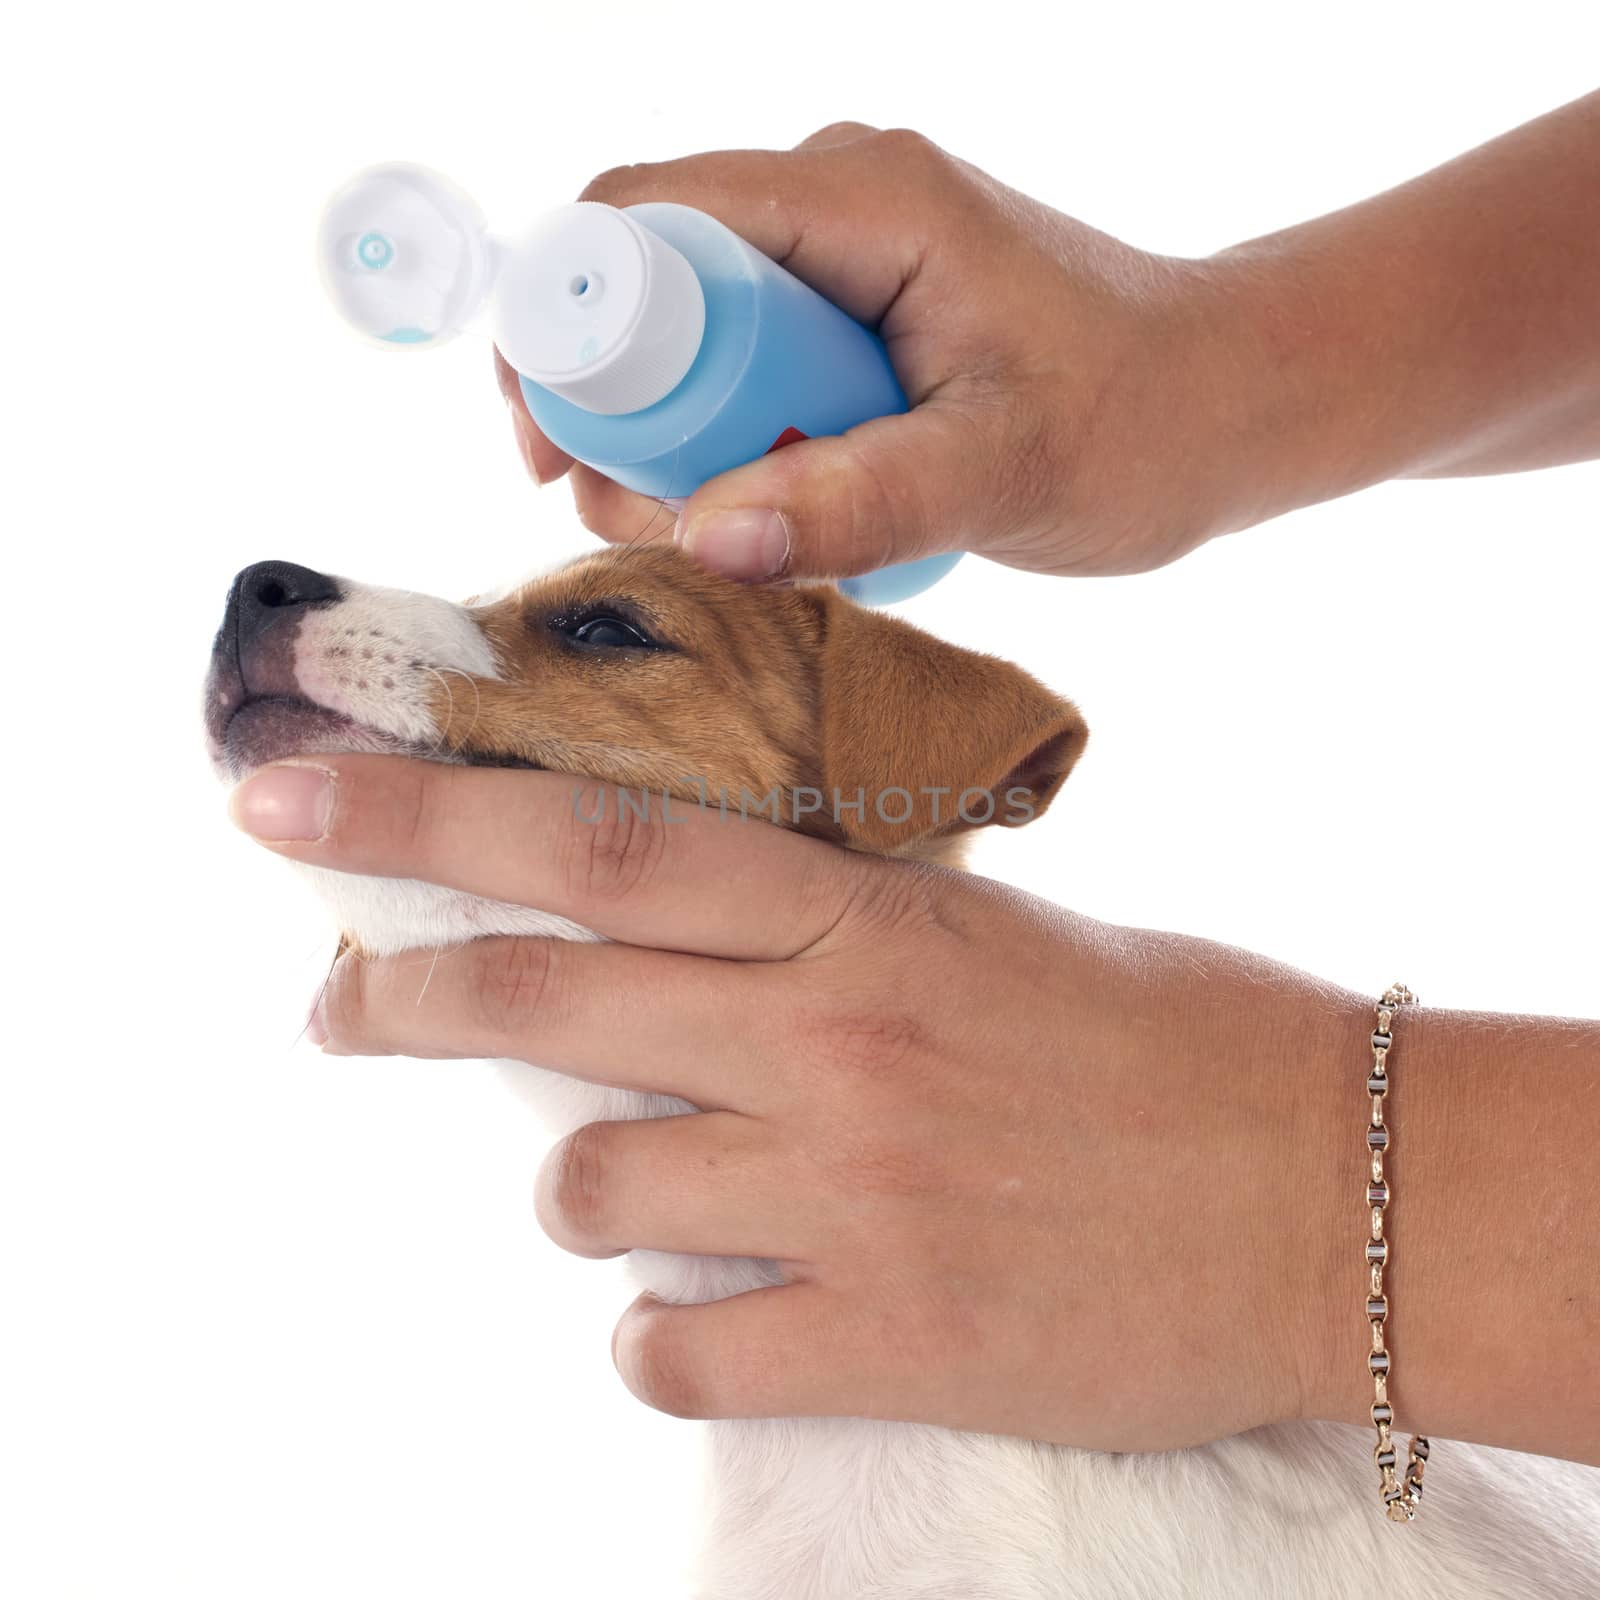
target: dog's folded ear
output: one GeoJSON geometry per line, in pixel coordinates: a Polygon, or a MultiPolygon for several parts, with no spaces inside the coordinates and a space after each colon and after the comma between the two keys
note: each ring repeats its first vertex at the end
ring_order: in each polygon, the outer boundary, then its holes
{"type": "Polygon", "coordinates": [[[1084,748],[1088,729],[1077,708],[1010,663],[953,646],[890,616],[857,606],[828,588],[806,591],[821,609],[826,632],[820,685],[822,786],[845,843],[895,855],[914,845],[986,825],[1019,826],[1046,810],[1084,748]]]}

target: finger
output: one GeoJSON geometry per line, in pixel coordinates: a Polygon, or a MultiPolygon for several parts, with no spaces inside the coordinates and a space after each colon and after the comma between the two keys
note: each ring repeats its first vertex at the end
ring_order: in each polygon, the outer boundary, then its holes
{"type": "Polygon", "coordinates": [[[700,1419],[799,1416],[885,1415],[885,1396],[893,1377],[878,1347],[893,1347],[892,1331],[878,1326],[864,1329],[836,1292],[816,1282],[753,1290],[705,1305],[669,1305],[650,1295],[640,1296],[623,1316],[613,1336],[613,1361],[630,1391],[647,1405],[675,1416],[700,1419]]]}
{"type": "Polygon", "coordinates": [[[442,952],[415,952],[373,960],[349,952],[334,965],[318,1002],[313,1023],[327,1054],[350,1056],[401,1055],[420,1058],[521,1060],[599,1084],[678,1096],[703,1109],[764,1110],[774,1103],[767,1075],[754,1069],[764,1058],[777,1005],[770,966],[753,967],[625,945],[538,938],[488,938],[442,952]]]}
{"type": "Polygon", "coordinates": [[[754,1120],[728,1112],[590,1123],[560,1141],[543,1162],[536,1185],[536,1214],[546,1233],[562,1248],[580,1256],[602,1258],[641,1248],[704,1256],[797,1259],[808,1244],[800,1213],[774,1165],[770,1138],[754,1120]]]}
{"type": "Polygon", "coordinates": [[[860,320],[876,326],[921,264],[931,222],[928,183],[945,159],[935,146],[915,135],[896,131],[785,151],[725,151],[615,169],[596,177],[581,198],[622,206],[657,200],[680,203],[707,212],[860,320]]]}
{"type": "Polygon", "coordinates": [[[572,458],[549,441],[535,423],[527,409],[518,375],[497,349],[493,350],[497,382],[511,417],[518,448],[526,468],[541,486],[561,477],[573,464],[572,458]]]}
{"type": "Polygon", "coordinates": [[[881,131],[870,125],[852,121],[839,121],[825,126],[798,143],[795,148],[799,150],[825,149],[847,144],[881,131]]]}
{"type": "Polygon", "coordinates": [[[631,492],[563,452],[542,433],[528,411],[518,375],[496,348],[494,355],[497,382],[512,419],[518,448],[526,468],[541,486],[569,473],[576,508],[583,525],[610,543],[634,544],[670,534],[677,513],[661,501],[631,492]]]}
{"type": "Polygon", "coordinates": [[[676,537],[682,548],[709,569],[745,582],[777,576],[834,577],[853,575],[943,552],[977,548],[997,530],[992,449],[969,415],[931,402],[904,416],[876,419],[838,436],[798,442],[712,480],[691,496],[680,515],[676,537]]]}
{"type": "Polygon", "coordinates": [[[811,946],[837,927],[877,875],[894,867],[775,826],[739,817],[736,796],[724,818],[716,805],[663,804],[660,793],[625,791],[562,774],[447,765],[392,756],[330,755],[262,767],[234,790],[229,809],[237,825],[283,856],[335,870],[422,880],[561,916],[612,939],[692,953],[757,960],[782,960],[811,946]]]}
{"type": "Polygon", "coordinates": [[[676,522],[676,509],[663,500],[638,494],[617,484],[594,469],[580,463],[573,467],[570,478],[575,508],[585,527],[610,544],[640,545],[652,542],[669,542],[676,522]]]}

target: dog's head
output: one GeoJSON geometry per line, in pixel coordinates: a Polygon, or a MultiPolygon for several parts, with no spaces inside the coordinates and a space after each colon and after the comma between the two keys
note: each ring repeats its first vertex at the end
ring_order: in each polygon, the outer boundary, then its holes
{"type": "Polygon", "coordinates": [[[1024,823],[1045,810],[1083,748],[1087,730],[1076,709],[1012,665],[946,644],[896,619],[858,607],[827,586],[754,587],[714,577],[671,550],[604,550],[493,598],[464,604],[337,579],[282,562],[257,563],[236,576],[213,651],[204,712],[214,764],[232,780],[282,755],[384,750],[456,763],[531,766],[747,811],[857,849],[949,860],[974,827],[1024,823]]]}

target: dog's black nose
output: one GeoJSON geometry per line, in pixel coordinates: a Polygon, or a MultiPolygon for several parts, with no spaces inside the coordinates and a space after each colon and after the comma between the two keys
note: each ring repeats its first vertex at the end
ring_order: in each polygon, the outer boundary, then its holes
{"type": "Polygon", "coordinates": [[[235,614],[236,640],[241,648],[258,638],[273,624],[308,607],[334,602],[341,598],[341,592],[335,580],[305,567],[282,561],[263,561],[242,570],[235,579],[228,608],[235,614]]]}

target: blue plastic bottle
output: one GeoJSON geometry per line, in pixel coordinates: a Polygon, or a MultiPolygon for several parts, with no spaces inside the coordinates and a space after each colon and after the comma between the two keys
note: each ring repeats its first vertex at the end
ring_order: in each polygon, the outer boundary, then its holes
{"type": "MultiPolygon", "coordinates": [[[[548,214],[519,240],[491,240],[476,209],[458,189],[425,169],[395,165],[364,173],[334,197],[323,222],[324,280],[348,319],[393,347],[435,344],[487,307],[495,342],[518,374],[533,420],[558,447],[632,491],[680,503],[706,480],[803,437],[828,436],[907,406],[879,338],[713,218],[685,206],[649,203],[625,209],[579,203],[548,214]]],[[[961,558],[949,553],[842,581],[842,589],[867,604],[893,603],[928,589],[961,558]]]]}
{"type": "MultiPolygon", "coordinates": [[[[864,421],[906,410],[906,402],[883,345],[875,335],[714,219],[690,208],[668,204],[628,207],[628,215],[677,250],[692,266],[705,299],[704,333],[692,366],[666,397],[639,411],[614,416],[588,411],[526,376],[521,378],[522,393],[536,424],[560,448],[626,487],[653,498],[681,501],[708,479],[802,437],[837,435],[864,421]]],[[[947,573],[960,557],[949,553],[846,580],[841,586],[856,598],[877,605],[917,595],[947,573]]]]}

